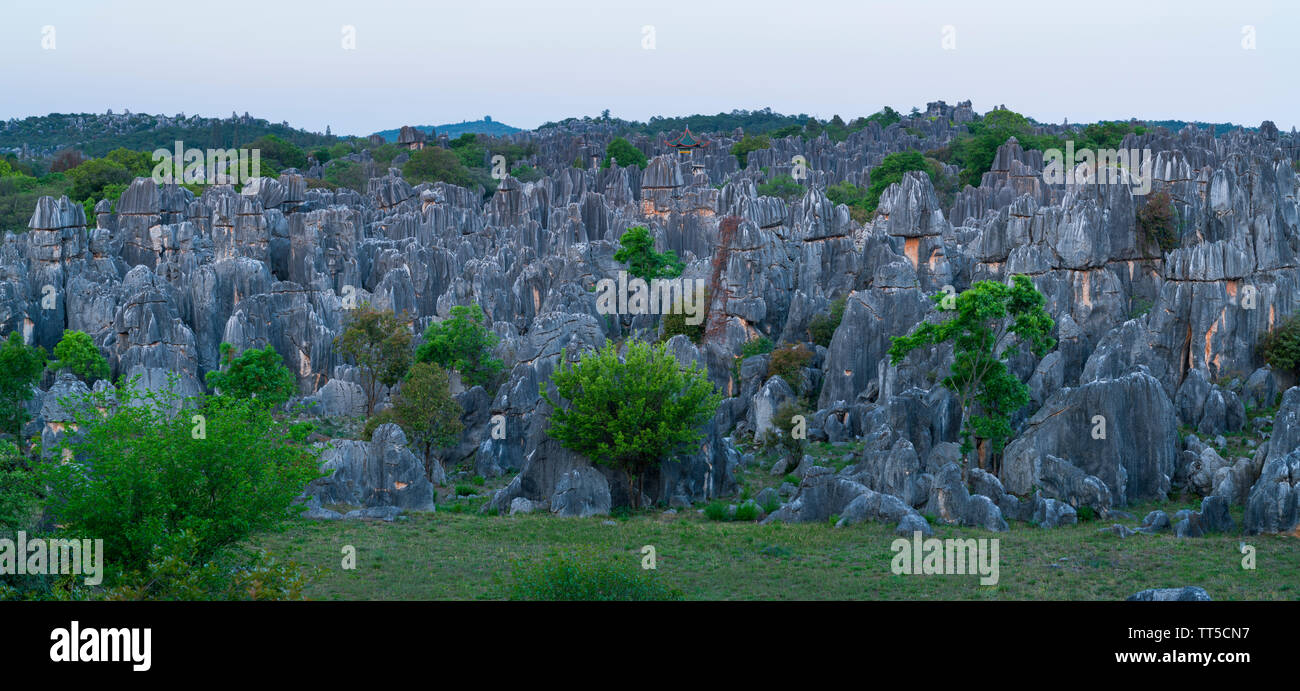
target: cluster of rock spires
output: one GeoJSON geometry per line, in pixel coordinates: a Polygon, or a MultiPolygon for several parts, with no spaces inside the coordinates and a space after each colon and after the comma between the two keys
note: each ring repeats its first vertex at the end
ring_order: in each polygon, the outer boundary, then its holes
{"type": "MultiPolygon", "coordinates": [[[[478,304],[490,319],[508,376],[496,390],[463,390],[465,435],[443,461],[470,462],[478,475],[518,474],[489,503],[499,511],[545,509],[561,515],[596,515],[630,502],[623,481],[547,437],[548,409],[538,392],[565,350],[571,358],[610,339],[657,336],[660,316],[613,317],[597,312],[593,285],[625,268],[613,259],[621,234],[633,225],[649,225],[661,250],[672,249],[687,261],[684,277],[707,279],[717,259],[725,296],[713,296],[715,330],[700,345],[676,335],[667,344],[681,363],[698,362],[726,397],[700,443],[646,478],[644,499],[679,506],[734,493],[737,465],[753,461],[733,441],[766,433],[780,404],[803,395],[816,402],[809,438],[829,442],[865,441],[843,472],[797,463],[800,482],[767,521],[889,520],[905,531],[930,529],[924,518],[1003,531],[1009,520],[1070,523],[1085,506],[1100,516],[1123,515],[1119,508],[1181,490],[1205,497],[1202,511],[1145,520],[1139,531],[1178,525],[1187,536],[1231,527],[1226,507],[1244,504],[1246,533],[1295,531],[1300,497],[1300,392],[1288,374],[1265,368],[1255,349],[1263,334],[1300,307],[1300,205],[1294,161],[1300,138],[1265,124],[1217,137],[1194,128],[1126,136],[1122,146],[1153,152],[1153,190],[1171,193],[1179,221],[1179,247],[1165,253],[1143,238],[1134,219],[1143,199],[1124,185],[1044,183],[1043,156],[1008,140],[978,188],[967,187],[944,209],[927,175],[910,173],[881,196],[879,216],[863,226],[827,198],[823,187],[846,180],[866,187],[870,169],[890,152],[943,147],[974,115],[969,104],[938,104],[885,129],[873,123],[842,142],[788,137],[750,154],[744,170],[727,150],[742,133],[718,133],[686,157],[649,138],[632,139],[651,159],[647,168],[571,168],[601,154],[614,132],[606,125],[581,123],[510,136],[537,145],[530,164],[547,174],[535,183],[504,179],[492,197],[444,183],[411,186],[396,169],[377,171],[365,191],[311,189],[295,169],[244,189],[213,185],[200,194],[138,178],[113,206],[101,201],[92,220],[66,199],[41,198],[26,233],[6,234],[0,249],[0,329],[51,349],[65,328],[88,332],[108,358],[113,372],[159,387],[174,373],[185,394],[199,392],[224,340],[239,350],[272,344],[298,378],[300,400],[321,416],[356,416],[365,410],[357,372],[332,349],[354,298],[403,314],[417,334],[456,305],[478,304]],[[1015,274],[1030,275],[1057,324],[1057,348],[1042,359],[1022,354],[1012,366],[1033,391],[997,476],[978,470],[963,484],[956,441],[961,410],[940,385],[951,349],[916,354],[896,367],[885,358],[890,340],[939,315],[929,295],[1015,274]],[[763,334],[778,342],[807,341],[809,321],[845,297],[844,317],[828,347],[817,346],[798,383],[767,375],[766,354],[732,367],[743,342],[763,334]],[[1248,456],[1225,458],[1206,440],[1243,430],[1248,408],[1271,408],[1285,391],[1270,436],[1248,456]],[[789,170],[796,154],[812,168],[802,197],[792,202],[757,195],[757,182],[789,170]],[[740,223],[720,257],[720,220],[730,215],[740,223]],[[495,414],[507,420],[504,440],[486,433],[495,414]]],[[[332,475],[307,490],[313,513],[330,518],[326,503],[429,510],[441,467],[425,472],[396,427],[384,427],[368,442],[336,442],[326,461],[332,475]]],[[[32,431],[58,436],[64,418],[50,401],[79,384],[64,378],[34,400],[32,431]]]]}

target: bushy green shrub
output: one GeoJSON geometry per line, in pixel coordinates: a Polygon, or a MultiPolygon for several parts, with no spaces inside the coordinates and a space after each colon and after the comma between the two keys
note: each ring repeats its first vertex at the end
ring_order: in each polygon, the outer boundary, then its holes
{"type": "Polygon", "coordinates": [[[716,500],[704,506],[704,514],[707,519],[711,521],[725,521],[729,519],[729,504],[721,500],[716,500]]]}
{"type": "Polygon", "coordinates": [[[683,599],[680,591],[665,584],[654,570],[641,569],[639,560],[629,556],[621,562],[601,556],[588,549],[572,553],[554,553],[543,559],[530,563],[514,561],[508,591],[510,600],[571,601],[654,601],[683,599]]]}
{"type": "Polygon", "coordinates": [[[1161,190],[1149,195],[1146,203],[1137,211],[1137,224],[1147,241],[1153,242],[1165,253],[1177,248],[1180,244],[1175,210],[1172,204],[1172,197],[1167,191],[1161,190]]]}
{"type": "Polygon", "coordinates": [[[662,316],[663,334],[662,338],[665,341],[679,334],[687,336],[693,343],[698,344],[702,341],[708,321],[708,311],[710,296],[708,289],[696,296],[696,305],[702,305],[701,309],[704,311],[704,318],[697,324],[690,324],[687,320],[690,315],[686,314],[681,301],[676,301],[670,313],[662,316]]]}
{"type": "Polygon", "coordinates": [[[84,332],[73,330],[64,330],[62,337],[53,352],[56,361],[50,364],[56,369],[65,369],[89,383],[93,385],[96,380],[108,378],[110,373],[107,361],[94,344],[92,338],[84,332]]]}
{"type": "Polygon", "coordinates": [[[20,332],[14,331],[0,345],[0,433],[8,433],[17,437],[29,418],[25,405],[33,396],[33,385],[37,383],[46,366],[46,352],[38,346],[27,346],[20,332]]]}
{"type": "Polygon", "coordinates": [[[1273,368],[1279,370],[1300,373],[1300,313],[1295,313],[1281,322],[1271,331],[1264,335],[1259,344],[1258,349],[1260,356],[1273,368]]]}
{"type": "Polygon", "coordinates": [[[47,466],[42,476],[52,498],[46,509],[69,536],[104,539],[105,560],[127,571],[145,571],[156,558],[181,554],[189,564],[202,564],[256,532],[274,527],[291,515],[291,504],[308,482],[319,476],[319,449],[293,441],[288,422],[276,419],[266,407],[245,399],[207,397],[185,400],[171,391],[147,391],[130,381],[117,392],[116,401],[133,401],[132,405],[116,405],[107,393],[92,393],[70,405],[79,434],[65,438],[61,446],[69,461],[47,466]]]}
{"type": "Polygon", "coordinates": [[[296,379],[276,350],[268,343],[264,349],[251,348],[235,357],[232,344],[222,342],[220,346],[222,370],[208,372],[205,376],[206,383],[219,391],[221,395],[256,400],[273,408],[283,405],[296,391],[296,379]]]}
{"type": "Polygon", "coordinates": [[[731,520],[743,522],[751,522],[757,520],[759,508],[757,504],[750,499],[738,505],[734,514],[731,520]]]}
{"type": "Polygon", "coordinates": [[[804,187],[796,181],[789,175],[779,175],[769,182],[762,183],[757,186],[757,191],[760,196],[768,196],[777,197],[789,202],[801,197],[805,191],[804,187]]]}
{"type": "Polygon", "coordinates": [[[628,264],[628,274],[648,281],[658,278],[674,278],[679,276],[685,266],[673,250],[661,253],[654,250],[654,239],[647,226],[634,226],[625,231],[620,238],[620,247],[613,256],[616,261],[628,264]]]}
{"type": "Polygon", "coordinates": [[[626,139],[622,137],[615,137],[607,146],[602,168],[608,168],[613,160],[621,167],[628,167],[635,165],[644,169],[648,163],[646,155],[639,150],[626,139]]]}
{"type": "Polygon", "coordinates": [[[770,148],[770,138],[765,135],[753,135],[745,134],[741,140],[733,144],[729,151],[732,155],[736,156],[740,168],[744,169],[747,165],[747,157],[750,152],[770,148]]]}
{"type": "Polygon", "coordinates": [[[492,351],[498,341],[498,337],[489,327],[481,307],[475,304],[452,306],[450,319],[430,323],[423,335],[423,341],[415,353],[415,361],[435,363],[447,369],[459,372],[466,387],[478,386],[490,387],[503,367],[502,361],[492,357],[492,351]]]}
{"type": "Polygon", "coordinates": [[[802,368],[808,365],[813,356],[812,351],[803,344],[788,344],[772,351],[769,362],[768,376],[780,376],[796,391],[800,390],[802,368]]]}
{"type": "Polygon", "coordinates": [[[841,323],[847,299],[842,297],[832,301],[828,312],[815,315],[809,322],[808,331],[810,336],[815,344],[824,347],[829,347],[831,341],[836,330],[841,323]]]}
{"type": "Polygon", "coordinates": [[[761,505],[763,512],[770,515],[779,509],[782,504],[780,497],[774,493],[768,495],[761,505]]]}
{"type": "Polygon", "coordinates": [[[772,416],[772,424],[780,431],[779,435],[771,434],[764,440],[768,446],[774,446],[791,455],[801,455],[806,443],[806,432],[808,411],[799,401],[786,401],[779,406],[772,416]],[[804,436],[798,437],[795,434],[799,416],[804,416],[803,424],[804,436]]]}
{"type": "Polygon", "coordinates": [[[560,359],[561,365],[550,377],[559,398],[553,397],[545,383],[539,385],[541,395],[553,409],[547,433],[568,449],[583,454],[596,463],[624,472],[629,496],[638,498],[640,491],[633,491],[633,483],[640,480],[645,472],[702,437],[701,427],[711,419],[721,398],[698,364],[684,369],[663,345],[655,346],[636,340],[628,342],[625,356],[620,359],[617,347],[610,341],[598,351],[584,354],[578,363],[568,364],[563,350],[560,359]]]}

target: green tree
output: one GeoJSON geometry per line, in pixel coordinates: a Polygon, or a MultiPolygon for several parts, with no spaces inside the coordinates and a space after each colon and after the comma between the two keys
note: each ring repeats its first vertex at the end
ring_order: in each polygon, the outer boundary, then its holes
{"type": "Polygon", "coordinates": [[[200,565],[255,533],[275,527],[291,515],[291,504],[307,483],[319,476],[319,449],[295,441],[288,422],[275,419],[269,409],[250,400],[225,397],[201,397],[185,400],[172,388],[162,391],[141,390],[134,379],[116,392],[91,392],[69,407],[74,413],[78,434],[66,436],[61,446],[70,461],[46,466],[43,477],[51,492],[47,510],[67,536],[103,538],[106,562],[123,571],[146,570],[159,557],[178,558],[186,564],[200,565]]]}
{"type": "Polygon", "coordinates": [[[654,346],[635,340],[628,342],[625,358],[619,359],[617,347],[609,341],[598,351],[585,353],[577,363],[568,363],[562,350],[559,365],[551,378],[560,400],[568,401],[567,407],[552,397],[543,383],[540,393],[553,408],[548,434],[569,449],[582,454],[596,463],[614,468],[626,474],[628,494],[634,507],[638,506],[644,473],[703,436],[700,427],[710,420],[722,398],[696,363],[685,370],[663,345],[654,346]]]}
{"type": "Polygon", "coordinates": [[[267,134],[252,142],[247,148],[258,150],[259,164],[262,176],[276,176],[282,169],[293,168],[301,169],[306,167],[307,155],[300,147],[274,134],[267,134]]]}
{"type": "Polygon", "coordinates": [[[886,106],[881,110],[865,118],[864,127],[866,123],[876,122],[883,129],[901,120],[902,116],[890,106],[886,106]]]}
{"type": "Polygon", "coordinates": [[[334,345],[344,356],[357,364],[362,371],[363,386],[367,397],[367,416],[372,415],[378,398],[378,384],[393,387],[404,377],[411,363],[411,332],[392,311],[374,308],[367,302],[355,309],[343,333],[335,339],[334,345]]]}
{"type": "Polygon", "coordinates": [[[250,348],[236,357],[232,344],[222,342],[220,348],[222,366],[220,370],[208,372],[204,377],[207,385],[217,390],[220,395],[244,399],[252,399],[274,408],[285,404],[296,391],[296,379],[274,347],[268,343],[263,349],[250,348]]]}
{"type": "Polygon", "coordinates": [[[155,166],[151,153],[119,147],[106,153],[103,159],[122,165],[132,177],[150,177],[155,166]]]}
{"type": "Polygon", "coordinates": [[[742,169],[746,167],[748,154],[752,151],[766,149],[770,148],[770,138],[766,135],[750,135],[746,134],[741,140],[732,145],[729,152],[736,157],[742,169]]]}
{"type": "Polygon", "coordinates": [[[23,457],[17,446],[6,440],[0,440],[0,537],[10,537],[9,533],[30,527],[33,522],[33,515],[38,503],[38,493],[39,489],[35,474],[26,468],[23,457]]]}
{"type": "Polygon", "coordinates": [[[529,165],[520,163],[510,170],[511,176],[522,182],[534,182],[539,180],[545,176],[543,172],[529,165]]]}
{"type": "Polygon", "coordinates": [[[404,430],[410,442],[422,450],[426,471],[430,466],[432,450],[448,447],[456,444],[463,429],[461,418],[463,409],[450,392],[450,381],[447,371],[435,363],[419,362],[412,366],[394,399],[391,409],[394,421],[404,430]]]}
{"type": "Polygon", "coordinates": [[[445,368],[459,372],[466,386],[490,386],[503,367],[502,361],[490,356],[498,341],[498,336],[485,325],[486,318],[481,308],[476,304],[467,306],[460,305],[451,307],[451,318],[442,321],[430,323],[423,334],[423,341],[416,351],[415,361],[435,363],[445,368]]]}
{"type": "Polygon", "coordinates": [[[757,189],[758,195],[778,197],[788,202],[803,195],[805,191],[803,187],[789,175],[779,175],[769,182],[758,185],[757,189]]]}
{"type": "Polygon", "coordinates": [[[469,171],[454,151],[436,146],[427,146],[423,149],[411,153],[409,160],[402,167],[403,177],[412,184],[418,184],[424,182],[443,182],[467,188],[472,187],[475,181],[469,171]]]}
{"type": "Polygon", "coordinates": [[[88,384],[93,384],[96,380],[108,378],[110,374],[108,362],[100,352],[89,335],[83,332],[74,330],[64,330],[61,340],[56,344],[53,353],[56,360],[49,365],[56,370],[65,369],[84,380],[88,384]]]}
{"type": "Polygon", "coordinates": [[[47,356],[45,351],[37,346],[27,346],[19,332],[10,332],[8,338],[0,348],[0,433],[8,433],[18,438],[24,425],[29,418],[25,405],[34,395],[32,388],[39,380],[46,365],[47,356]]]}
{"type": "Polygon", "coordinates": [[[644,169],[648,163],[648,157],[623,137],[615,137],[607,146],[602,168],[608,168],[613,160],[617,161],[618,165],[625,167],[636,165],[644,169]]]}
{"type": "Polygon", "coordinates": [[[104,198],[103,193],[105,186],[113,184],[129,184],[133,177],[126,167],[119,163],[106,159],[92,159],[68,171],[67,176],[71,179],[73,184],[68,194],[71,199],[97,201],[104,198]]]}
{"type": "Polygon", "coordinates": [[[881,195],[891,185],[901,182],[905,173],[911,171],[924,171],[933,178],[931,166],[919,152],[913,151],[891,153],[886,156],[879,165],[870,170],[870,182],[864,198],[860,201],[860,205],[869,214],[874,213],[878,206],[881,195]]]}
{"type": "Polygon", "coordinates": [[[614,260],[628,264],[628,273],[648,281],[657,278],[673,278],[681,275],[684,265],[673,250],[662,253],[655,251],[653,237],[646,226],[634,226],[626,231],[620,238],[620,248],[614,255],[614,260]]]}
{"type": "MultiPolygon", "coordinates": [[[[945,343],[953,344],[954,354],[949,374],[941,384],[956,395],[962,411],[961,430],[963,454],[970,455],[976,448],[977,440],[988,441],[992,454],[999,454],[1012,435],[1011,416],[1030,401],[1028,389],[1007,367],[1007,360],[1016,355],[1022,343],[1036,356],[1043,357],[1056,343],[1050,336],[1055,324],[1043,308],[1045,298],[1025,275],[1015,275],[1011,286],[995,281],[980,281],[953,298],[942,292],[932,298],[941,308],[952,307],[954,314],[942,323],[924,322],[910,335],[893,338],[889,353],[891,364],[896,365],[915,349],[945,343]],[[953,304],[945,306],[946,297],[953,304]]],[[[979,466],[984,467],[985,454],[980,453],[979,466]]],[[[963,470],[965,476],[970,464],[965,462],[963,470]]]]}
{"type": "Polygon", "coordinates": [[[982,119],[966,124],[971,135],[958,138],[950,147],[952,161],[961,168],[960,183],[978,186],[984,173],[989,171],[996,154],[996,150],[1014,136],[1023,148],[1029,150],[1034,149],[1059,148],[1064,145],[1059,138],[1051,135],[1035,135],[1033,123],[1023,115],[1006,109],[998,109],[988,112],[982,119]]]}

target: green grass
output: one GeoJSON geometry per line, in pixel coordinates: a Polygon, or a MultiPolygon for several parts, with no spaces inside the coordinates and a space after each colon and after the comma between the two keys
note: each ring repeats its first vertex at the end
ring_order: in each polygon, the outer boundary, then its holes
{"type": "MultiPolygon", "coordinates": [[[[872,522],[838,530],[827,525],[759,525],[754,523],[710,521],[690,509],[677,515],[639,513],[607,525],[604,518],[568,519],[546,515],[486,516],[473,509],[456,514],[443,507],[435,514],[418,514],[394,523],[341,521],[329,522],[292,521],[285,530],[260,536],[255,543],[281,556],[318,568],[317,578],[306,591],[309,598],[322,600],[507,599],[516,585],[511,565],[542,563],[556,553],[593,553],[614,563],[640,568],[642,546],[654,545],[657,555],[656,577],[688,599],[719,600],[949,599],[1118,600],[1145,588],[1200,585],[1217,600],[1300,599],[1300,552],[1294,538],[1273,536],[1220,536],[1180,540],[1168,533],[1123,539],[1096,531],[1112,522],[1103,519],[1047,531],[1016,522],[1009,533],[995,534],[973,528],[935,527],[935,537],[1000,538],[1000,580],[997,586],[980,586],[975,576],[910,576],[891,573],[893,526],[872,522]],[[1241,569],[1240,540],[1256,547],[1257,570],[1241,569]],[[357,547],[357,569],[345,571],[340,568],[344,544],[357,547]]],[[[1153,506],[1129,509],[1138,521],[1153,506]]]]}

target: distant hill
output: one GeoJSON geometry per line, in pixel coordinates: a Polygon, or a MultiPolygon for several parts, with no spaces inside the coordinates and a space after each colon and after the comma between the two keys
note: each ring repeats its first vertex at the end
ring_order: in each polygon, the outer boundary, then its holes
{"type": "MultiPolygon", "coordinates": [[[[522,131],[521,128],[514,127],[492,120],[490,116],[486,116],[482,119],[451,124],[435,125],[419,125],[414,127],[428,134],[435,130],[437,135],[446,135],[450,138],[454,139],[466,133],[482,134],[492,136],[503,136],[522,131]]],[[[383,137],[386,141],[396,142],[400,128],[380,131],[375,133],[383,137]]]]}
{"type": "Polygon", "coordinates": [[[172,116],[125,112],[53,114],[0,121],[0,151],[20,152],[25,145],[29,154],[36,156],[48,155],[64,148],[75,148],[92,157],[98,157],[118,147],[144,151],[173,147],[178,139],[195,148],[227,148],[241,146],[270,133],[305,149],[339,142],[339,137],[309,132],[291,127],[286,123],[274,123],[245,114],[241,117],[233,113],[229,118],[210,118],[180,114],[172,116]]]}

